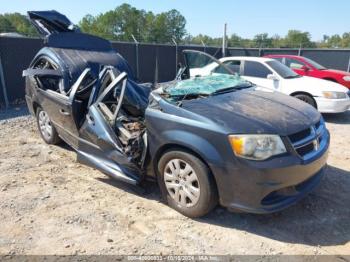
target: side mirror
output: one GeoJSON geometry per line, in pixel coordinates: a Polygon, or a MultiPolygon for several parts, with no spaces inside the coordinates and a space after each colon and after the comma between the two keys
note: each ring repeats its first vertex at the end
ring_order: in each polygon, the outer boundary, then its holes
{"type": "Polygon", "coordinates": [[[278,77],[277,76],[273,74],[269,74],[268,76],[267,74],[267,79],[275,81],[279,81],[278,77]]]}
{"type": "Polygon", "coordinates": [[[302,69],[305,73],[306,72],[310,70],[310,68],[304,65],[301,67],[301,71],[302,69]]]}

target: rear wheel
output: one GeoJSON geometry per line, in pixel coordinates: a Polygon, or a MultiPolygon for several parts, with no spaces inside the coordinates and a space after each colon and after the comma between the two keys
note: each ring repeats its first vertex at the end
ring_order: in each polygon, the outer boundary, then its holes
{"type": "Polygon", "coordinates": [[[218,199],[216,185],[208,167],[199,159],[195,156],[184,151],[167,151],[161,158],[158,164],[159,178],[159,184],[167,202],[172,208],[189,217],[198,217],[203,216],[211,211],[217,204],[218,199]]]}
{"type": "Polygon", "coordinates": [[[298,95],[294,95],[294,97],[302,101],[307,103],[315,108],[317,108],[316,104],[314,100],[311,96],[304,94],[296,94],[298,95]]]}
{"type": "Polygon", "coordinates": [[[45,111],[40,107],[39,106],[36,112],[36,116],[38,128],[42,138],[48,144],[58,144],[61,140],[59,136],[46,111],[45,111]]]}

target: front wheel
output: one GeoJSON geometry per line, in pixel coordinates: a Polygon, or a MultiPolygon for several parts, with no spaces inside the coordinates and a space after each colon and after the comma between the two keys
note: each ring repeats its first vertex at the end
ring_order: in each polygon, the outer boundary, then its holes
{"type": "Polygon", "coordinates": [[[304,94],[298,94],[294,96],[296,98],[306,103],[307,103],[315,108],[317,108],[315,101],[311,96],[304,94]]]}
{"type": "Polygon", "coordinates": [[[168,151],[159,159],[158,166],[159,175],[158,179],[161,190],[168,204],[173,208],[186,216],[194,218],[203,216],[210,212],[217,204],[218,200],[216,185],[209,168],[197,157],[185,151],[168,151]]]}
{"type": "Polygon", "coordinates": [[[42,138],[48,144],[58,144],[61,140],[54,126],[51,121],[49,116],[46,111],[45,111],[40,107],[39,107],[36,112],[36,116],[38,128],[42,138]]]}

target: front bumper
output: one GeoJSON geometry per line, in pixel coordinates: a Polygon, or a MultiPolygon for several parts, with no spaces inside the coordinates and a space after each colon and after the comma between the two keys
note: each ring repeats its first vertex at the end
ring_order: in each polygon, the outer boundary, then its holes
{"type": "Polygon", "coordinates": [[[346,111],[350,109],[350,98],[340,99],[328,99],[320,97],[315,97],[315,102],[316,100],[318,110],[322,113],[341,113],[346,111]]]}
{"type": "Polygon", "coordinates": [[[327,137],[326,145],[310,159],[306,160],[294,155],[281,155],[267,161],[252,161],[239,159],[238,164],[227,164],[227,166],[213,170],[219,191],[220,200],[220,204],[230,210],[238,210],[251,213],[272,213],[283,209],[295,203],[302,198],[316,187],[320,181],[324,173],[324,169],[327,163],[329,142],[329,134],[327,137]]]}

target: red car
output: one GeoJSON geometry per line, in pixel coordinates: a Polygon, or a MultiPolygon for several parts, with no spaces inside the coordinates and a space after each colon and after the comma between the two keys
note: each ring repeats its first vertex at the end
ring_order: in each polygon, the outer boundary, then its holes
{"type": "Polygon", "coordinates": [[[300,56],[288,55],[268,55],[264,57],[272,58],[277,60],[289,67],[293,70],[300,75],[314,77],[332,81],[336,82],[350,89],[350,73],[345,71],[330,69],[328,69],[314,61],[308,58],[300,56]]]}

